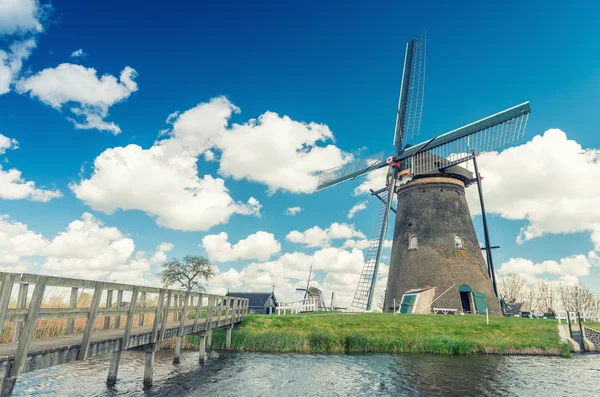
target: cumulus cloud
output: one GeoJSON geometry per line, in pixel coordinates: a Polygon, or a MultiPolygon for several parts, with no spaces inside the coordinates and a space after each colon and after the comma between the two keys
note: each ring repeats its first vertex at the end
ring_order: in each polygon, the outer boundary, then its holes
{"type": "MultiPolygon", "coordinates": [[[[311,286],[319,288],[323,291],[328,303],[332,292],[335,292],[335,297],[336,306],[350,307],[364,262],[363,253],[357,249],[347,250],[329,247],[318,250],[311,254],[299,252],[285,253],[275,260],[261,263],[252,263],[240,270],[232,269],[219,273],[211,284],[214,292],[225,292],[228,288],[233,290],[270,291],[274,286],[276,294],[281,301],[293,301],[302,299],[303,295],[294,290],[299,287],[304,288],[312,265],[311,286]],[[325,276],[322,282],[316,280],[317,272],[324,272],[325,276]]],[[[376,286],[376,296],[378,297],[383,293],[387,280],[388,266],[382,262],[376,286]]]]}
{"type": "Polygon", "coordinates": [[[374,190],[378,190],[386,186],[386,177],[388,169],[384,167],[369,173],[365,176],[363,180],[354,190],[354,195],[370,194],[370,189],[374,190]]]}
{"type": "MultiPolygon", "coordinates": [[[[558,129],[551,129],[524,144],[498,152],[485,153],[478,158],[480,170],[484,177],[483,184],[487,211],[509,219],[526,221],[517,239],[518,244],[551,233],[566,233],[589,231],[597,250],[600,250],[600,208],[597,204],[600,200],[600,185],[592,181],[600,181],[600,149],[585,149],[577,142],[569,139],[565,133],[558,129]]],[[[467,196],[472,213],[480,213],[476,189],[467,189],[467,196]]]]}
{"type": "Polygon", "coordinates": [[[548,260],[538,263],[522,258],[512,258],[499,267],[498,274],[503,276],[516,274],[523,278],[527,282],[533,284],[541,278],[552,276],[557,277],[560,281],[569,282],[577,282],[579,278],[589,275],[592,266],[600,266],[600,262],[597,252],[591,251],[586,255],[580,254],[562,258],[558,261],[548,260]]]}
{"type": "Polygon", "coordinates": [[[78,198],[94,209],[110,214],[114,213],[117,209],[130,210],[138,209],[156,217],[159,224],[173,229],[195,231],[206,230],[216,225],[227,222],[232,214],[259,215],[261,206],[257,200],[251,197],[244,203],[234,201],[225,186],[225,180],[208,175],[198,178],[197,158],[189,152],[170,152],[168,146],[157,144],[146,150],[134,144],[126,146],[108,149],[98,156],[94,162],[94,171],[91,177],[69,185],[78,198]]]}
{"type": "Polygon", "coordinates": [[[261,261],[267,261],[273,255],[281,251],[281,244],[277,241],[272,233],[259,231],[239,241],[233,245],[228,241],[228,234],[224,232],[214,235],[207,235],[202,240],[201,246],[205,249],[210,260],[216,262],[225,262],[234,261],[240,259],[253,259],[261,261]]]}
{"type": "Polygon", "coordinates": [[[323,229],[318,226],[315,226],[302,232],[295,230],[288,233],[285,239],[291,242],[303,244],[309,247],[326,247],[330,245],[333,240],[339,239],[366,238],[366,236],[361,232],[356,230],[354,226],[344,223],[332,223],[328,228],[323,229]]]}
{"type": "Polygon", "coordinates": [[[17,77],[22,69],[23,63],[31,54],[32,50],[36,47],[36,37],[43,29],[42,25],[40,21],[44,14],[44,8],[40,6],[37,0],[2,0],[0,3],[0,95],[9,92],[14,81],[17,77]]]}
{"type": "MultiPolygon", "coordinates": [[[[41,188],[37,188],[35,182],[26,180],[22,178],[22,172],[14,168],[5,170],[0,162],[0,199],[11,200],[24,199],[28,199],[33,201],[46,202],[54,198],[62,197],[60,190],[54,190],[41,188]]],[[[6,154],[6,150],[18,149],[18,142],[14,139],[12,139],[0,134],[0,155],[6,154]]]]}
{"type": "Polygon", "coordinates": [[[70,223],[67,228],[52,239],[48,239],[41,235],[28,229],[27,225],[16,221],[11,221],[6,215],[0,216],[0,269],[7,271],[25,271],[31,267],[30,257],[43,257],[42,272],[55,275],[136,283],[148,283],[152,276],[150,272],[151,265],[159,262],[166,258],[165,253],[174,247],[171,243],[161,243],[153,254],[147,255],[142,251],[135,251],[134,241],[116,228],[106,226],[98,219],[88,213],[84,213],[81,218],[70,223]]]}
{"type": "Polygon", "coordinates": [[[332,144],[321,146],[316,145],[334,138],[327,127],[316,123],[302,123],[267,112],[257,120],[251,120],[243,124],[229,124],[229,117],[240,110],[225,97],[218,97],[184,112],[168,115],[171,126],[151,148],[144,149],[137,145],[107,149],[95,159],[93,175],[70,185],[76,196],[94,209],[110,213],[118,209],[138,209],[157,217],[157,223],[171,228],[183,230],[206,230],[215,225],[227,222],[232,214],[259,215],[261,204],[251,196],[246,203],[233,201],[223,180],[209,175],[198,178],[198,158],[209,150],[214,154],[208,158],[217,161],[214,152],[219,152],[219,173],[224,176],[264,183],[271,193],[281,189],[297,192],[312,192],[316,184],[316,177],[312,174],[318,169],[336,165],[346,161],[347,156],[332,144]]]}
{"type": "Polygon", "coordinates": [[[356,213],[363,210],[367,208],[367,201],[365,200],[366,201],[361,201],[354,205],[349,211],[347,215],[348,220],[349,219],[352,219],[356,213]]]}
{"type": "Polygon", "coordinates": [[[291,208],[287,208],[285,213],[289,216],[293,216],[302,211],[304,209],[300,207],[289,207],[291,208]]]}
{"type": "MultiPolygon", "coordinates": [[[[209,149],[220,152],[219,161],[219,174],[236,179],[244,179],[265,184],[271,194],[279,190],[285,190],[296,193],[311,193],[316,188],[317,180],[315,172],[347,162],[351,157],[332,144],[334,136],[327,126],[313,122],[307,123],[296,121],[287,116],[283,116],[267,111],[256,119],[252,119],[242,124],[228,124],[233,113],[241,111],[225,97],[213,98],[209,103],[202,103],[193,108],[169,118],[173,126],[169,133],[179,145],[195,151],[199,154],[209,149]]],[[[214,160],[214,153],[208,157],[214,160]]]]}
{"type": "Polygon", "coordinates": [[[114,123],[105,121],[110,107],[126,99],[139,88],[134,80],[137,75],[136,71],[128,66],[123,69],[119,78],[107,74],[98,78],[96,69],[74,64],[64,63],[54,68],[47,68],[30,77],[22,79],[17,83],[17,90],[21,93],[27,93],[56,109],[62,109],[65,105],[75,118],[69,118],[78,129],[94,129],[105,130],[117,134],[121,132],[120,128],[114,123]]]}

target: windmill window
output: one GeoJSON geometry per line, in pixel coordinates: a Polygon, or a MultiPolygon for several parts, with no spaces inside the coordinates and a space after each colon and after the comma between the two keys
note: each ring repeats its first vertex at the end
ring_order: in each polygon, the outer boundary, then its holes
{"type": "Polygon", "coordinates": [[[414,236],[414,235],[410,237],[409,242],[409,250],[416,250],[418,246],[418,241],[417,236],[414,236]]]}
{"type": "Polygon", "coordinates": [[[458,248],[463,248],[463,245],[461,237],[457,235],[454,236],[455,247],[458,248]]]}

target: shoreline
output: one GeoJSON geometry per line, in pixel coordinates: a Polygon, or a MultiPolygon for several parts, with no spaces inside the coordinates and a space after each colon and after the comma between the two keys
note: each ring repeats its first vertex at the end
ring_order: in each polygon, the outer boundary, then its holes
{"type": "MultiPolygon", "coordinates": [[[[490,319],[490,326],[486,325],[484,316],[446,316],[410,315],[394,316],[390,314],[365,313],[351,316],[331,314],[320,316],[303,315],[273,316],[249,315],[240,326],[233,329],[230,350],[274,353],[325,354],[396,354],[417,353],[451,355],[489,354],[493,355],[568,356],[572,355],[567,344],[561,342],[554,321],[496,317],[490,319]]],[[[213,329],[212,350],[225,350],[225,332],[221,329],[213,329]]],[[[187,341],[192,348],[199,344],[198,336],[190,336],[187,341]]]]}

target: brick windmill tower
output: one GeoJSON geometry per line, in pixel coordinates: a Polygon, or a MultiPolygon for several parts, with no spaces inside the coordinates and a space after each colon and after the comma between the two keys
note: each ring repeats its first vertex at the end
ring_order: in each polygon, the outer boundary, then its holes
{"type": "Polygon", "coordinates": [[[384,307],[385,312],[399,307],[400,313],[429,313],[437,311],[448,313],[483,313],[500,314],[480,178],[477,166],[476,155],[507,146],[523,138],[530,110],[528,101],[416,145],[404,144],[419,133],[423,103],[426,37],[424,33],[407,44],[394,137],[394,154],[386,158],[382,153],[366,159],[355,159],[341,166],[320,172],[317,191],[385,167],[388,169],[385,188],[370,192],[382,202],[374,231],[353,301],[352,307],[370,311],[390,212],[396,213],[392,250],[384,307]],[[485,237],[484,260],[465,197],[465,188],[475,183],[479,191],[485,237]],[[458,165],[471,160],[475,165],[475,174],[458,165]],[[392,208],[394,195],[397,195],[397,209],[392,208]]]}

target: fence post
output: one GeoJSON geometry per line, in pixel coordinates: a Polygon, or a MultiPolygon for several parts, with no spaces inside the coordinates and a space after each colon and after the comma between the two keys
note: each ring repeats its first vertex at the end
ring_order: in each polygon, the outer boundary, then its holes
{"type": "MultiPolygon", "coordinates": [[[[109,310],[112,308],[112,304],[113,290],[107,290],[106,305],[106,309],[109,310]]],[[[104,324],[104,329],[106,330],[110,329],[110,324],[111,320],[110,315],[105,315],[104,324]]]]}
{"type": "Polygon", "coordinates": [[[161,318],[163,306],[165,291],[164,289],[161,289],[159,295],[150,339],[150,343],[146,346],[146,350],[144,370],[144,374],[143,383],[145,387],[151,386],[153,382],[153,368],[154,358],[156,350],[158,331],[159,326],[161,323],[161,318]]]}
{"type": "MultiPolygon", "coordinates": [[[[199,296],[198,303],[196,307],[196,311],[194,325],[194,331],[196,327],[202,314],[202,313],[201,309],[204,297],[204,294],[200,294],[199,296]]],[[[207,316],[208,318],[208,314],[207,312],[207,316]]]]}
{"type": "MultiPolygon", "coordinates": [[[[71,290],[70,300],[69,307],[70,309],[74,309],[77,307],[78,295],[78,287],[72,287],[71,290]]],[[[65,334],[68,335],[72,334],[74,331],[74,324],[75,318],[68,318],[67,321],[67,325],[65,334]]]]}
{"type": "MultiPolygon", "coordinates": [[[[116,305],[118,310],[120,311],[122,307],[123,294],[123,290],[118,290],[117,295],[117,301],[116,305]]],[[[115,329],[121,328],[120,327],[121,314],[119,311],[119,313],[115,318],[115,329]]]]}
{"type": "Polygon", "coordinates": [[[16,274],[4,274],[2,280],[2,285],[0,289],[0,332],[1,334],[4,324],[4,322],[8,308],[9,303],[16,274]]]}
{"type": "Polygon", "coordinates": [[[11,396],[17,377],[25,370],[27,356],[30,344],[36,325],[40,307],[42,302],[47,282],[47,277],[39,277],[36,281],[32,298],[26,316],[23,327],[23,332],[19,340],[17,350],[15,354],[8,378],[5,378],[2,387],[2,396],[11,396]]]}
{"type": "MultiPolygon", "coordinates": [[[[25,309],[26,307],[28,288],[29,285],[25,283],[20,284],[18,293],[17,304],[17,309],[25,309]]],[[[15,320],[14,325],[12,338],[12,342],[18,342],[23,324],[23,320],[15,320]]]]}
{"type": "MultiPolygon", "coordinates": [[[[183,331],[187,315],[187,309],[189,300],[189,296],[190,292],[187,291],[183,300],[184,305],[181,314],[180,322],[178,331],[177,335],[177,339],[174,358],[173,362],[176,364],[180,363],[181,348],[183,335],[183,331]]],[[[181,299],[178,300],[181,302],[181,299]]]]}
{"type": "Polygon", "coordinates": [[[172,291],[168,290],[166,306],[165,307],[164,314],[162,318],[161,331],[159,340],[164,340],[164,338],[166,330],[166,324],[168,319],[169,311],[172,295],[172,291]]]}
{"type": "MultiPolygon", "coordinates": [[[[140,302],[140,306],[143,310],[146,306],[146,292],[142,292],[141,295],[140,302]]],[[[144,313],[143,312],[139,314],[139,326],[143,326],[145,317],[144,313]]]]}
{"type": "Polygon", "coordinates": [[[95,288],[87,320],[83,338],[81,346],[79,351],[78,360],[84,360],[87,356],[87,352],[91,340],[91,336],[94,328],[98,309],[102,293],[103,287],[103,283],[97,281],[95,288]]]}

